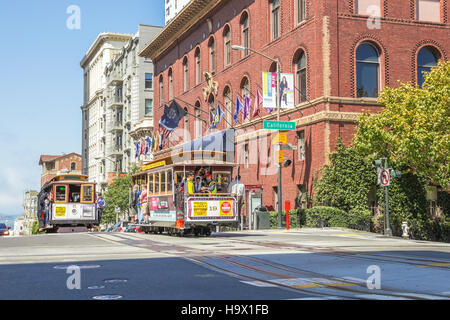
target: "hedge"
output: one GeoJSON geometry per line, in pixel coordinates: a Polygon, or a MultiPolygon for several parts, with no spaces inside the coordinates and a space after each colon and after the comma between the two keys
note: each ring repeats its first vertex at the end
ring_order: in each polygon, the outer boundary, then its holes
{"type": "Polygon", "coordinates": [[[306,227],[341,227],[360,230],[369,231],[371,230],[371,211],[364,209],[353,209],[348,212],[334,207],[318,206],[305,210],[306,222],[306,227]]]}
{"type": "MultiPolygon", "coordinates": [[[[301,214],[303,210],[299,209],[301,210],[290,210],[289,213],[289,227],[292,228],[300,228],[301,226],[301,214]]],[[[277,229],[278,227],[278,212],[276,211],[271,211],[270,213],[269,211],[270,219],[270,225],[271,229],[277,229]]],[[[282,224],[282,228],[286,228],[286,213],[283,209],[282,214],[282,218],[281,220],[282,224]]]]}

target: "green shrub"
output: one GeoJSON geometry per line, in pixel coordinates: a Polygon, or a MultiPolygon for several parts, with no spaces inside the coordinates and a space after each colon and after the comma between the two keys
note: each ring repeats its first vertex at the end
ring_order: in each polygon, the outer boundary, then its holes
{"type": "Polygon", "coordinates": [[[44,234],[44,232],[39,232],[39,223],[38,221],[34,221],[32,228],[32,235],[44,234]]]}
{"type": "Polygon", "coordinates": [[[317,206],[305,211],[306,219],[306,226],[311,227],[341,227],[360,230],[371,231],[371,213],[369,210],[356,208],[346,212],[340,209],[332,207],[317,206]]]}
{"type": "MultiPolygon", "coordinates": [[[[297,210],[290,210],[289,213],[289,228],[299,228],[301,227],[300,220],[301,209],[297,210]]],[[[270,225],[271,229],[277,229],[278,227],[278,212],[276,211],[271,211],[270,213],[269,211],[270,219],[270,225]]],[[[286,213],[283,209],[281,218],[282,225],[282,228],[286,228],[286,213]]]]}

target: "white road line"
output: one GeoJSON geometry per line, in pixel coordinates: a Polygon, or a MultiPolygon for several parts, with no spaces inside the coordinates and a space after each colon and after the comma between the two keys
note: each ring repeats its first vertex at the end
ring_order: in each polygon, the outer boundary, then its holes
{"type": "Polygon", "coordinates": [[[327,297],[322,297],[316,296],[318,297],[312,297],[300,298],[286,299],[289,300],[345,300],[345,298],[341,298],[333,296],[327,297]]]}
{"type": "Polygon", "coordinates": [[[278,287],[277,285],[268,283],[267,282],[259,281],[240,281],[240,282],[251,285],[259,287],[278,287]]]}
{"type": "Polygon", "coordinates": [[[357,295],[354,297],[360,298],[374,300],[409,300],[408,298],[398,297],[389,296],[385,295],[369,294],[364,294],[362,295],[357,295]]]}

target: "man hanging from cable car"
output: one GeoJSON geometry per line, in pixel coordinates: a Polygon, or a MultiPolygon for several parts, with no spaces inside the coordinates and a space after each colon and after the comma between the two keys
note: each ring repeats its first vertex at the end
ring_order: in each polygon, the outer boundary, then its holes
{"type": "Polygon", "coordinates": [[[202,188],[202,191],[207,192],[210,194],[217,194],[217,186],[216,182],[212,179],[212,173],[211,175],[210,173],[205,175],[206,179],[206,182],[207,186],[202,188]]]}

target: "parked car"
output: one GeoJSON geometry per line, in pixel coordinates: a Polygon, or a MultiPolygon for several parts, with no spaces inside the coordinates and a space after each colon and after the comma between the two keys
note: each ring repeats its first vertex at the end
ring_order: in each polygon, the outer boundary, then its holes
{"type": "Polygon", "coordinates": [[[10,227],[3,223],[0,223],[0,236],[9,236],[10,234],[10,227]]]}
{"type": "Polygon", "coordinates": [[[125,232],[138,233],[144,233],[144,231],[142,231],[140,226],[135,224],[129,224],[126,230],[125,231],[125,232]]]}
{"type": "Polygon", "coordinates": [[[125,232],[125,231],[127,228],[129,223],[124,221],[119,221],[121,222],[116,223],[112,228],[111,232],[125,232]]]}

